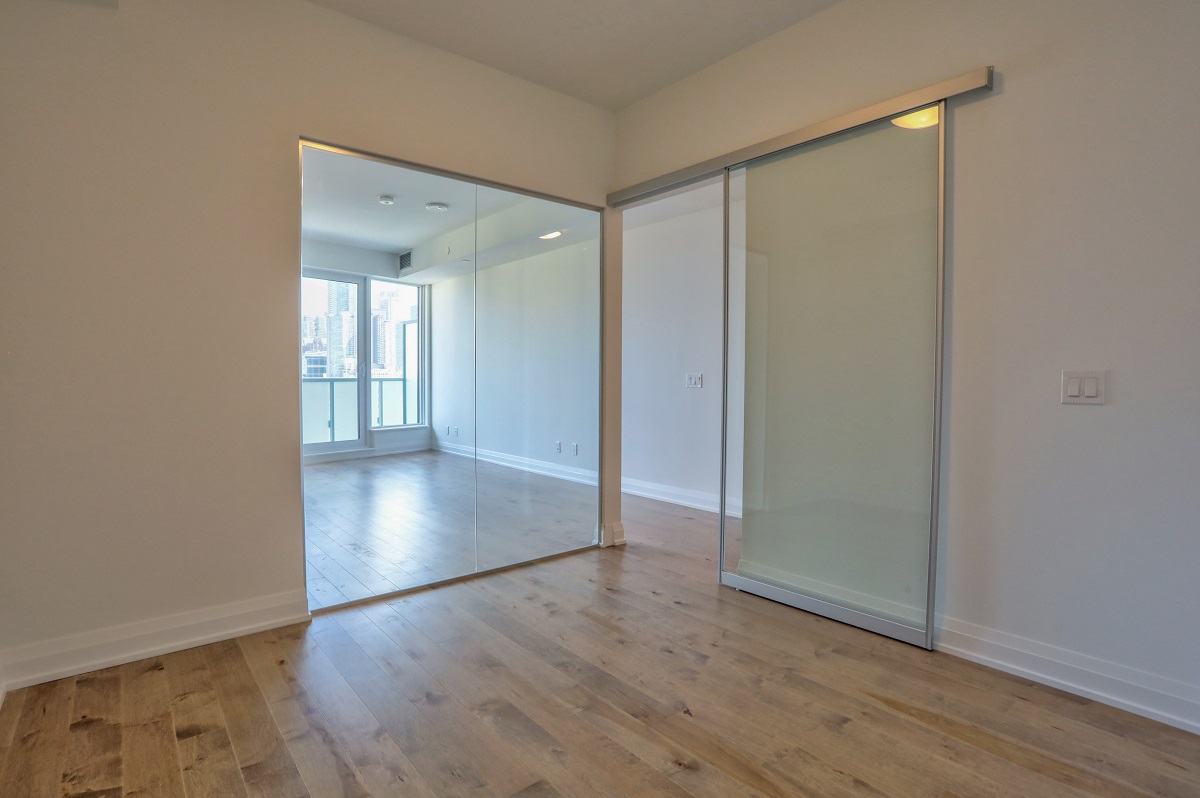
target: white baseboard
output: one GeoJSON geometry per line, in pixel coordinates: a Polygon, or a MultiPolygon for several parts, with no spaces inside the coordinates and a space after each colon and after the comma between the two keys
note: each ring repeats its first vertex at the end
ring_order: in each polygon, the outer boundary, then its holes
{"type": "Polygon", "coordinates": [[[1132,712],[1195,733],[1200,733],[1200,685],[1188,684],[1122,665],[952,618],[941,618],[935,630],[935,649],[1132,712]]]}
{"type": "Polygon", "coordinates": [[[295,590],[106,628],[8,648],[0,651],[0,657],[8,689],[15,689],[235,637],[304,621],[310,618],[306,590],[295,590]]]}
{"type": "Polygon", "coordinates": [[[523,457],[490,450],[476,449],[470,446],[440,441],[435,441],[434,448],[447,453],[476,458],[480,460],[510,467],[525,471],[593,486],[598,483],[597,471],[556,464],[552,462],[523,457]]]}
{"type": "MultiPolygon", "coordinates": [[[[623,478],[621,484],[622,492],[713,513],[719,512],[719,494],[714,492],[704,492],[680,488],[666,484],[628,478],[623,478]]],[[[727,509],[728,515],[732,517],[741,517],[742,507],[740,502],[731,500],[727,509]]]]}
{"type": "Polygon", "coordinates": [[[475,458],[475,451],[474,447],[468,445],[456,444],[435,439],[433,443],[433,449],[455,455],[475,458]]]}
{"type": "Polygon", "coordinates": [[[347,450],[303,455],[302,460],[304,465],[308,465],[380,456],[410,453],[429,450],[430,446],[425,442],[413,442],[415,443],[374,448],[359,448],[347,450]]]}

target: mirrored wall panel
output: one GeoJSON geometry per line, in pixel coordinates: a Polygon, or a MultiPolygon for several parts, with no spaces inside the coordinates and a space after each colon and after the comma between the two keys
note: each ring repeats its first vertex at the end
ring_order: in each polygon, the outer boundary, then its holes
{"type": "Polygon", "coordinates": [[[729,172],[728,394],[722,582],[921,645],[927,645],[938,345],[940,137],[934,105],[931,125],[902,126],[889,118],[748,163],[729,172]]]}
{"type": "Polygon", "coordinates": [[[382,595],[589,546],[595,542],[598,509],[599,373],[599,212],[320,146],[303,146],[303,223],[300,336],[301,404],[310,605],[316,608],[382,595]]]}
{"type": "Polygon", "coordinates": [[[600,218],[596,212],[536,198],[516,196],[498,189],[480,188],[481,200],[509,204],[503,212],[481,221],[475,280],[476,314],[476,432],[478,547],[481,570],[511,564],[513,551],[526,552],[526,559],[591,544],[595,538],[598,508],[600,361],[600,218]]]}

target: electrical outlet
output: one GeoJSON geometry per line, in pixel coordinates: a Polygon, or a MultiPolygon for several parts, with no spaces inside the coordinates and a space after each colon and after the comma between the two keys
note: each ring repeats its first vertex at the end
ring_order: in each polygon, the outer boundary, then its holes
{"type": "Polygon", "coordinates": [[[445,433],[448,437],[451,433],[451,428],[448,424],[446,427],[446,433],[445,433]]]}
{"type": "Polygon", "coordinates": [[[459,435],[459,429],[456,425],[453,429],[453,435],[456,437],[460,436],[459,435]]]}
{"type": "Polygon", "coordinates": [[[555,441],[555,452],[557,453],[561,453],[562,449],[561,441],[555,441]]]}
{"type": "Polygon", "coordinates": [[[703,388],[703,373],[687,373],[685,376],[685,387],[690,388],[703,388]]]}
{"type": "Polygon", "coordinates": [[[579,444],[577,443],[573,443],[572,445],[573,449],[573,454],[577,456],[578,456],[579,452],[579,444]]]}

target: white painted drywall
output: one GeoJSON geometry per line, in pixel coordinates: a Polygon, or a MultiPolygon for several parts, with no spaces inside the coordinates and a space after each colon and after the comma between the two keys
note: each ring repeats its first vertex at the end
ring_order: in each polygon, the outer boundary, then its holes
{"type": "Polygon", "coordinates": [[[441,281],[426,288],[430,298],[429,330],[430,336],[430,387],[429,420],[433,433],[432,445],[467,455],[475,446],[475,390],[474,379],[475,363],[474,274],[463,276],[441,281]]]}
{"type": "Polygon", "coordinates": [[[431,421],[435,444],[452,450],[477,444],[484,456],[529,461],[528,466],[567,477],[594,481],[598,470],[599,358],[599,264],[596,240],[482,269],[477,274],[443,281],[431,286],[431,421]],[[555,441],[562,442],[562,452],[555,451],[555,441]]]}
{"type": "Polygon", "coordinates": [[[650,206],[625,213],[622,325],[623,336],[622,487],[628,492],[710,510],[719,507],[722,397],[723,215],[718,186],[716,205],[646,224],[637,224],[639,215],[655,214],[650,206]],[[702,388],[685,388],[687,373],[703,373],[702,388]]]}
{"type": "Polygon", "coordinates": [[[301,245],[301,261],[303,268],[309,268],[369,275],[394,279],[398,277],[399,263],[398,254],[350,245],[319,240],[304,238],[301,245]]]}
{"type": "Polygon", "coordinates": [[[1200,158],[1200,104],[1192,102],[1192,77],[1200,68],[1200,4],[1185,2],[1005,2],[847,0],[619,113],[616,188],[993,63],[998,70],[996,90],[952,102],[949,114],[949,281],[941,527],[939,646],[1200,730],[1200,636],[1189,633],[1199,616],[1200,508],[1200,266],[1200,158]],[[1061,369],[1109,369],[1111,401],[1101,408],[1058,404],[1061,369]]]}
{"type": "Polygon", "coordinates": [[[13,0],[0,4],[0,255],[4,276],[0,299],[0,435],[5,450],[0,462],[0,651],[113,627],[304,589],[298,386],[295,356],[300,271],[299,137],[306,136],[592,203],[601,203],[610,168],[612,116],[605,111],[298,0],[128,1],[115,10],[69,3],[13,0]]]}

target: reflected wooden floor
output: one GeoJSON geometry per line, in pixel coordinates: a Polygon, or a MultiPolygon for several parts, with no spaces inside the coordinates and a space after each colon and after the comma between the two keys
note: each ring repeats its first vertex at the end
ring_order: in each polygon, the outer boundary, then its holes
{"type": "Polygon", "coordinates": [[[625,518],[631,542],[625,549],[592,550],[537,565],[414,593],[393,601],[331,612],[306,624],[258,634],[12,692],[0,710],[0,793],[6,798],[65,796],[172,798],[443,796],[490,798],[791,798],[795,796],[1039,796],[1189,796],[1200,795],[1200,737],[952,657],[921,650],[716,585],[715,517],[629,496],[625,518]]]}
{"type": "Polygon", "coordinates": [[[306,560],[310,609],[328,607],[587,546],[594,540],[597,509],[596,487],[440,452],[428,451],[305,466],[306,560]],[[476,500],[479,522],[476,529],[476,500]]]}

